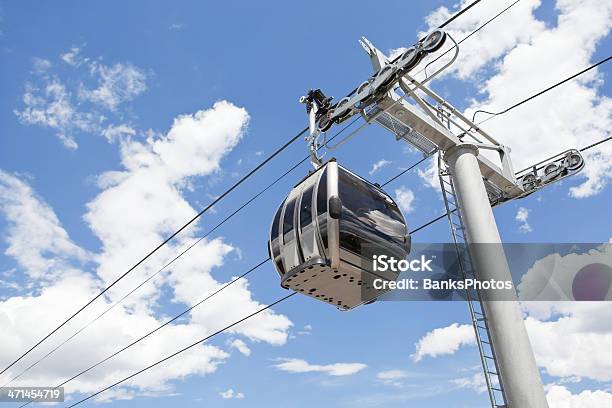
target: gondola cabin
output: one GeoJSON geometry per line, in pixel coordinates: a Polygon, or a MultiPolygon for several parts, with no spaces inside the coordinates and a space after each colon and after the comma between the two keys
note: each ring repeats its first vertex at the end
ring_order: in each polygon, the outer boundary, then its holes
{"type": "Polygon", "coordinates": [[[410,239],[405,220],[396,203],[381,189],[339,165],[332,159],[317,169],[296,185],[277,210],[270,231],[269,248],[270,254],[281,280],[281,286],[334,305],[343,310],[351,309],[361,304],[370,302],[386,291],[373,289],[373,281],[377,278],[396,281],[398,273],[390,271],[380,272],[373,270],[373,255],[386,255],[400,260],[406,258],[410,250],[410,239]]]}

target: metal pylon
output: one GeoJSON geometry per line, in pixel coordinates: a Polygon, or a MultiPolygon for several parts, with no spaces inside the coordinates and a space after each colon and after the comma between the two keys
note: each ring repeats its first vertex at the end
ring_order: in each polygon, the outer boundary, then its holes
{"type": "MultiPolygon", "coordinates": [[[[494,348],[490,336],[486,315],[478,291],[465,290],[465,294],[475,335],[490,401],[493,408],[500,408],[507,407],[507,402],[497,362],[494,348]]],[[[439,151],[438,158],[439,178],[445,204],[447,215],[460,270],[461,279],[476,279],[469,252],[465,240],[466,233],[451,176],[439,151]]]]}

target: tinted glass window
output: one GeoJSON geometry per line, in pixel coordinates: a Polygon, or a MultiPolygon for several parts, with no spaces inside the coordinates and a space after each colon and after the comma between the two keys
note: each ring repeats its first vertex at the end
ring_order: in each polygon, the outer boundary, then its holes
{"type": "Polygon", "coordinates": [[[303,228],[308,225],[312,222],[312,204],[313,186],[311,186],[303,193],[300,208],[300,227],[303,228]]]}
{"type": "Polygon", "coordinates": [[[343,206],[340,221],[340,241],[342,247],[369,260],[373,254],[381,255],[386,254],[401,257],[406,228],[403,216],[392,199],[380,190],[361,179],[339,168],[339,193],[343,206]]]}
{"type": "Polygon", "coordinates": [[[292,199],[292,200],[288,202],[284,215],[283,220],[283,234],[285,235],[292,231],[293,229],[293,220],[295,204],[295,199],[292,199]]]}
{"type": "Polygon", "coordinates": [[[284,204],[284,200],[279,207],[274,218],[274,219],[271,231],[271,238],[273,239],[277,237],[278,237],[279,231],[279,226],[280,218],[282,210],[284,204]]]}
{"type": "Polygon", "coordinates": [[[385,216],[397,221],[404,222],[403,218],[396,204],[386,195],[381,191],[362,180],[342,170],[339,173],[339,194],[342,201],[343,205],[360,217],[367,216],[373,212],[379,212],[385,216]]]}
{"type": "Polygon", "coordinates": [[[327,170],[325,170],[319,182],[317,193],[317,214],[319,215],[323,214],[327,212],[327,170]]]}

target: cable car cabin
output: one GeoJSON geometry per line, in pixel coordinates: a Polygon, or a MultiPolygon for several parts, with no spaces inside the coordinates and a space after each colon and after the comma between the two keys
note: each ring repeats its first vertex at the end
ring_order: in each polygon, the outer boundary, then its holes
{"type": "Polygon", "coordinates": [[[384,191],[339,165],[332,159],[297,184],[277,210],[270,231],[269,250],[276,269],[280,276],[282,286],[334,305],[343,310],[351,309],[361,304],[373,301],[386,290],[374,290],[373,281],[378,278],[395,281],[399,274],[392,271],[378,272],[373,270],[373,255],[384,255],[404,260],[410,251],[410,238],[404,218],[397,205],[384,191]]]}

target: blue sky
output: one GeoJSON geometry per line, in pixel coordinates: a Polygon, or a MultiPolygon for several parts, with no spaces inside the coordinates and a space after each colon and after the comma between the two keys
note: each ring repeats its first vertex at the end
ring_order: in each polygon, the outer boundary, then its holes
{"type": "MultiPolygon", "coordinates": [[[[0,1],[0,168],[5,199],[0,198],[1,252],[0,321],[7,325],[4,340],[12,346],[0,356],[3,366],[86,299],[88,292],[68,295],[36,332],[20,326],[36,322],[34,308],[54,304],[39,299],[44,290],[64,283],[61,266],[93,286],[116,277],[195,209],[199,210],[306,125],[306,113],[297,98],[313,87],[339,98],[371,74],[370,62],[356,41],[363,34],[384,52],[412,44],[423,30],[455,2],[383,2],[374,7],[343,3],[313,2],[298,4],[231,2],[79,2],[41,3],[0,1]],[[189,162],[189,171],[178,169],[183,158],[164,164],[158,196],[154,178],[146,178],[147,186],[130,191],[119,174],[137,174],[127,163],[139,147],[173,143],[168,134],[190,131],[175,120],[205,110],[222,129],[209,137],[221,138],[226,132],[236,139],[196,164],[198,155],[177,149],[189,162]],[[72,116],[62,125],[53,124],[48,110],[44,122],[26,114],[33,98],[41,98],[39,106],[48,106],[50,85],[60,86],[72,116]],[[14,240],[19,230],[37,236],[38,255],[53,265],[40,268],[23,260],[32,255],[14,240]],[[37,210],[70,238],[48,246],[62,233],[39,230],[37,210]],[[154,227],[130,221],[150,212],[157,221],[154,227]],[[135,254],[112,246],[112,241],[129,242],[135,254]],[[212,106],[220,100],[232,104],[224,114],[212,106]],[[43,205],[18,206],[24,196],[43,205]],[[110,173],[118,178],[106,185],[99,176],[110,173]],[[16,222],[24,209],[32,210],[22,223],[16,222]],[[124,129],[117,137],[107,137],[110,129],[124,129]],[[111,194],[123,194],[115,208],[111,194]]],[[[197,363],[148,377],[115,397],[117,406],[164,406],[168,404],[222,406],[378,406],[485,407],[488,399],[467,381],[479,372],[476,348],[453,337],[453,323],[468,324],[467,306],[457,303],[379,302],[345,314],[307,297],[296,296],[277,308],[263,334],[242,331],[213,340],[219,362],[211,373],[198,372],[197,363]],[[442,352],[414,362],[415,345],[431,330],[447,327],[450,345],[442,352]],[[297,373],[278,368],[285,358],[307,360],[310,372],[297,373]],[[352,375],[333,375],[335,363],[361,364],[352,375]],[[239,338],[252,352],[247,356],[227,344],[239,338]]],[[[431,86],[463,111],[485,106],[497,111],[611,54],[611,7],[585,1],[581,13],[563,2],[526,0],[466,43],[455,69],[431,86]]],[[[502,238],[508,242],[608,242],[612,237],[612,220],[609,215],[612,151],[607,147],[597,150],[584,173],[522,200],[501,205],[495,212],[502,238]],[[527,215],[528,229],[517,217],[520,207],[527,215]]],[[[504,117],[491,120],[487,128],[527,163],[570,147],[581,147],[611,134],[610,63],[590,75],[504,117]]],[[[148,294],[147,306],[130,305],[135,316],[144,316],[143,331],[183,308],[198,291],[197,279],[229,280],[265,258],[268,227],[277,205],[308,169],[307,162],[217,231],[199,256],[211,255],[211,259],[192,257],[182,279],[180,265],[148,294]]],[[[326,153],[375,182],[384,181],[421,158],[384,131],[371,125],[341,148],[326,153]],[[369,174],[381,159],[390,163],[369,174]]],[[[550,360],[568,358],[561,352],[539,358],[545,384],[555,384],[558,398],[572,398],[596,390],[610,394],[612,360],[587,368],[570,359],[567,370],[559,372],[550,360]]],[[[197,237],[307,154],[305,143],[296,143],[203,217],[188,237],[197,237]]],[[[414,170],[388,186],[389,194],[411,190],[415,199],[403,205],[407,221],[413,228],[442,213],[443,204],[437,191],[414,170]]],[[[250,275],[249,284],[233,302],[219,303],[217,313],[244,314],[257,302],[267,303],[284,294],[271,264],[250,275]]],[[[90,392],[184,344],[181,337],[166,336],[166,349],[126,356],[115,372],[103,370],[79,387],[90,392]]],[[[548,317],[532,315],[533,333],[547,333],[551,345],[566,333],[559,322],[562,318],[578,321],[588,313],[609,314],[609,305],[595,310],[560,308],[548,317]]],[[[462,36],[510,3],[485,0],[450,28],[462,36]]],[[[185,338],[222,324],[228,316],[211,315],[185,322],[185,338]]],[[[439,222],[413,236],[417,242],[447,242],[450,238],[446,222],[439,222]]],[[[53,381],[66,354],[51,357],[48,365],[32,370],[32,381],[53,381]]],[[[105,332],[104,344],[109,352],[136,334],[105,332]]],[[[75,358],[87,365],[87,348],[102,344],[84,333],[75,358]]],[[[602,335],[594,346],[612,345],[612,325],[592,329],[602,335]]],[[[162,265],[170,251],[146,264],[149,273],[162,265]]],[[[128,322],[127,311],[116,323],[128,322]]],[[[198,355],[206,365],[211,355],[198,355]]],[[[196,128],[206,138],[208,128],[196,128]]]]}

